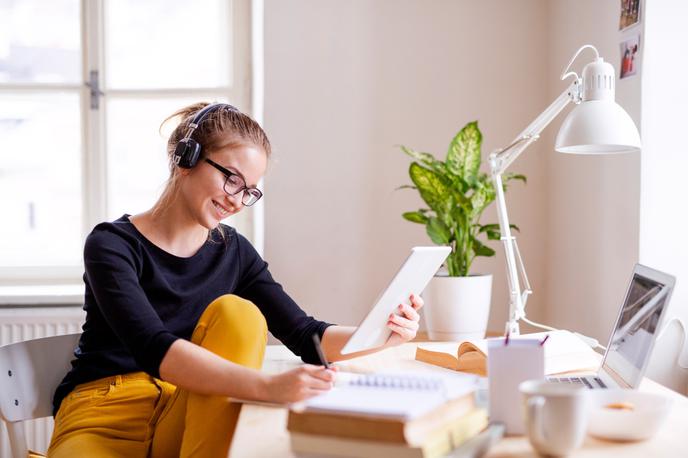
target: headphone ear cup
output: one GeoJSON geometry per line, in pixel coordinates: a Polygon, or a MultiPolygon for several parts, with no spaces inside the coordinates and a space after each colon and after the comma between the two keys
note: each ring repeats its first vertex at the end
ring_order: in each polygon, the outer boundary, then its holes
{"type": "Polygon", "coordinates": [[[189,139],[188,141],[186,154],[184,157],[185,159],[184,163],[183,168],[193,168],[197,163],[201,153],[201,145],[193,139],[189,139]]]}
{"type": "Polygon", "coordinates": [[[201,145],[193,139],[189,138],[180,141],[175,148],[175,151],[173,155],[173,160],[178,167],[188,169],[194,167],[198,161],[201,151],[201,145]]]}

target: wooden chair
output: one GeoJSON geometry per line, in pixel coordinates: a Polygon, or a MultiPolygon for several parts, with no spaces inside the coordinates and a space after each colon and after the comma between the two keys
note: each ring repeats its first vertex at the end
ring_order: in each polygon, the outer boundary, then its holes
{"type": "Polygon", "coordinates": [[[69,369],[74,350],[77,345],[80,334],[70,334],[25,341],[0,347],[0,417],[7,425],[12,456],[16,458],[29,456],[28,446],[23,421],[52,415],[52,400],[55,389],[69,369]]]}

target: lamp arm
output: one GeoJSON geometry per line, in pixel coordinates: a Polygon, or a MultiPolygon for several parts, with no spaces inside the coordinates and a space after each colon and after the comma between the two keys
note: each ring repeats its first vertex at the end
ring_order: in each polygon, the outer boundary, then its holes
{"type": "Polygon", "coordinates": [[[506,170],[530,144],[537,140],[540,134],[551,122],[570,102],[579,103],[580,99],[580,79],[576,78],[567,89],[515,138],[513,142],[505,148],[494,151],[490,156],[489,160],[492,178],[496,194],[496,199],[501,238],[504,245],[507,268],[507,278],[510,292],[509,299],[509,319],[506,325],[506,333],[517,336],[520,332],[518,321],[525,316],[525,307],[528,296],[531,292],[523,264],[515,239],[511,233],[503,186],[502,175],[506,170]],[[522,293],[519,273],[519,267],[526,286],[522,293]]]}
{"type": "Polygon", "coordinates": [[[490,156],[491,165],[493,160],[496,162],[496,168],[492,168],[492,173],[503,174],[510,165],[528,146],[539,138],[539,135],[564,108],[571,102],[578,104],[581,98],[580,91],[580,79],[577,78],[533,121],[506,147],[495,151],[490,156]]]}

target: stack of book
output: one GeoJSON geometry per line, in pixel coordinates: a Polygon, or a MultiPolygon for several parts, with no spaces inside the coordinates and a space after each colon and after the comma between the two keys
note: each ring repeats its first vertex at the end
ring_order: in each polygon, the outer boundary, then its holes
{"type": "Polygon", "coordinates": [[[292,451],[299,456],[376,457],[404,457],[433,458],[443,456],[480,432],[487,426],[487,411],[475,405],[474,384],[464,379],[453,393],[446,390],[442,384],[427,383],[428,379],[395,375],[391,377],[369,376],[346,386],[338,386],[325,395],[293,408],[289,413],[287,428],[290,433],[292,451]]]}

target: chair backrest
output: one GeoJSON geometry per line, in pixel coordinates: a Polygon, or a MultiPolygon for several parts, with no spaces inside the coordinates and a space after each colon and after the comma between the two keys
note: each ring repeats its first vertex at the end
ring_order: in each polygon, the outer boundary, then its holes
{"type": "Polygon", "coordinates": [[[77,345],[80,334],[69,334],[60,336],[48,337],[21,342],[0,347],[0,418],[7,422],[15,422],[44,417],[52,415],[52,399],[56,388],[70,368],[70,363],[74,358],[74,350],[77,345]]]}

